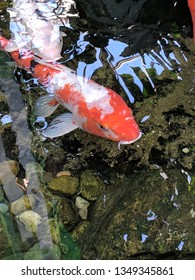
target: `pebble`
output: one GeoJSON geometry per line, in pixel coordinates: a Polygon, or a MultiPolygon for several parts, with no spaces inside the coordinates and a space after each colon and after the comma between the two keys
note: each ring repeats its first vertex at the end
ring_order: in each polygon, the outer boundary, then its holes
{"type": "Polygon", "coordinates": [[[88,208],[90,204],[87,200],[86,200],[83,198],[79,196],[77,196],[75,202],[76,207],[79,209],[79,213],[80,217],[84,220],[87,219],[88,211],[87,207],[88,208]]]}
{"type": "Polygon", "coordinates": [[[7,212],[9,208],[6,204],[2,203],[0,203],[0,212],[2,213],[6,213],[7,212]]]}
{"type": "Polygon", "coordinates": [[[37,213],[31,210],[27,210],[23,212],[18,215],[17,217],[21,223],[22,222],[25,226],[26,230],[30,231],[31,232],[35,233],[37,232],[37,228],[38,226],[41,222],[41,216],[37,213]]]}
{"type": "Polygon", "coordinates": [[[78,178],[69,176],[59,176],[61,177],[53,178],[48,184],[49,189],[54,191],[63,195],[74,195],[78,192],[79,182],[78,178]]]}
{"type": "Polygon", "coordinates": [[[17,215],[26,210],[28,210],[34,207],[36,202],[36,199],[34,195],[30,194],[28,195],[23,195],[22,197],[15,201],[10,204],[10,212],[15,215],[17,215]]]}
{"type": "Polygon", "coordinates": [[[182,149],[182,152],[186,154],[189,153],[189,149],[185,147],[185,148],[182,149]]]}
{"type": "Polygon", "coordinates": [[[71,176],[71,173],[68,171],[61,171],[57,173],[56,176],[56,177],[67,176],[71,176]]]}
{"type": "Polygon", "coordinates": [[[11,160],[7,160],[9,161],[2,161],[0,164],[0,183],[3,184],[4,184],[10,181],[16,176],[19,171],[19,163],[17,161],[11,160]]]}
{"type": "Polygon", "coordinates": [[[10,181],[3,185],[3,188],[7,198],[10,201],[8,202],[12,202],[18,199],[22,196],[24,195],[24,191],[21,187],[21,186],[16,183],[15,179],[12,179],[14,180],[10,181]]]}

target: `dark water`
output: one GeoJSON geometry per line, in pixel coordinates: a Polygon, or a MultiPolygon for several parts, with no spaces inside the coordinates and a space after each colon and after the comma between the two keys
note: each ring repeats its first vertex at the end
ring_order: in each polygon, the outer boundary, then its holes
{"type": "MultiPolygon", "coordinates": [[[[80,75],[94,80],[101,84],[118,92],[132,109],[143,133],[142,138],[133,144],[124,146],[119,150],[117,144],[77,130],[65,136],[53,139],[42,139],[41,129],[45,122],[50,122],[53,116],[42,122],[37,121],[33,105],[38,96],[44,94],[43,90],[31,76],[24,71],[14,67],[6,54],[0,52],[0,108],[1,118],[0,131],[1,135],[0,176],[2,188],[0,193],[1,251],[0,258],[33,259],[155,259],[170,258],[177,259],[194,258],[195,246],[195,238],[193,226],[194,218],[194,195],[195,191],[194,154],[195,135],[194,130],[194,48],[191,38],[191,18],[185,1],[115,1],[106,0],[102,1],[76,1],[79,17],[70,20],[72,29],[64,27],[60,28],[68,34],[63,40],[63,47],[61,63],[75,70],[80,75]]],[[[4,37],[9,37],[9,19],[6,9],[9,1],[0,3],[0,26],[4,37]]],[[[54,115],[64,112],[64,108],[60,108],[54,115]]]]}

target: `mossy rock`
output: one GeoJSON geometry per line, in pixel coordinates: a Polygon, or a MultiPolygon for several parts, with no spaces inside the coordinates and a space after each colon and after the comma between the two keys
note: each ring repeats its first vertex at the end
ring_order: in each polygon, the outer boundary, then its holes
{"type": "Polygon", "coordinates": [[[13,160],[10,160],[6,161],[2,161],[0,164],[0,183],[8,182],[8,181],[12,180],[13,176],[16,176],[18,174],[19,170],[19,163],[17,161],[13,160]]]}
{"type": "Polygon", "coordinates": [[[17,215],[27,210],[29,210],[33,208],[36,202],[36,197],[34,195],[28,194],[30,195],[25,195],[10,204],[10,212],[15,215],[17,215]]]}
{"type": "Polygon", "coordinates": [[[56,193],[63,195],[74,195],[76,194],[78,190],[79,182],[78,178],[74,177],[66,176],[61,176],[57,178],[53,178],[48,184],[49,189],[56,193]]]}
{"type": "Polygon", "coordinates": [[[195,217],[194,213],[195,197],[192,193],[187,190],[188,183],[186,174],[182,174],[180,170],[169,170],[165,171],[168,178],[164,179],[161,174],[161,170],[151,170],[146,172],[139,172],[135,174],[129,179],[112,186],[98,198],[91,210],[90,217],[90,222],[84,232],[79,235],[79,242],[81,245],[84,259],[157,259],[166,258],[176,259],[195,258],[195,245],[194,222],[195,217]]]}
{"type": "Polygon", "coordinates": [[[59,199],[57,206],[56,211],[58,218],[59,223],[64,225],[67,229],[71,229],[77,223],[79,219],[79,215],[78,210],[74,203],[70,200],[65,198],[61,199],[59,199]]]}
{"type": "Polygon", "coordinates": [[[81,195],[88,200],[92,201],[96,200],[100,193],[101,194],[105,188],[105,185],[102,179],[93,173],[93,171],[89,170],[87,170],[83,172],[81,176],[80,181],[81,195]]]}

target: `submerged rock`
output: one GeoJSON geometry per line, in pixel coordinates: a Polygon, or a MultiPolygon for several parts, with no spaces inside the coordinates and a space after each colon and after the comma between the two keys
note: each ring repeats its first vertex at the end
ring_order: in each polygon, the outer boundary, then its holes
{"type": "Polygon", "coordinates": [[[53,178],[48,184],[49,189],[60,194],[65,195],[74,195],[76,194],[78,190],[79,182],[78,178],[74,177],[66,176],[59,176],[61,177],[53,178]]]}
{"type": "Polygon", "coordinates": [[[194,211],[194,196],[188,190],[188,182],[186,174],[178,170],[165,170],[168,178],[164,179],[160,174],[160,170],[152,170],[145,172],[139,172],[135,174],[129,179],[123,182],[119,182],[98,198],[92,209],[90,217],[91,221],[88,225],[83,234],[80,235],[79,239],[83,252],[83,259],[157,259],[166,258],[176,259],[195,258],[194,211]]]}
{"type": "Polygon", "coordinates": [[[17,217],[21,223],[22,222],[25,226],[25,228],[29,231],[33,233],[36,233],[37,231],[38,226],[41,222],[41,216],[37,213],[31,210],[27,210],[23,212],[18,215],[17,217]]]}
{"type": "Polygon", "coordinates": [[[36,203],[36,197],[34,195],[28,194],[30,195],[25,195],[10,204],[10,212],[15,215],[17,215],[26,210],[31,210],[29,209],[33,208],[36,203]]]}
{"type": "Polygon", "coordinates": [[[105,188],[105,185],[102,179],[96,175],[94,175],[93,171],[89,170],[87,170],[83,172],[81,176],[80,181],[81,195],[88,200],[89,200],[93,201],[97,199],[98,195],[102,193],[102,192],[105,188]]]}
{"type": "Polygon", "coordinates": [[[56,210],[58,218],[60,224],[62,224],[68,229],[74,228],[72,227],[78,222],[79,218],[78,210],[74,203],[71,200],[63,198],[64,199],[60,199],[57,205],[57,209],[56,210]]]}
{"type": "Polygon", "coordinates": [[[2,161],[0,164],[0,183],[1,185],[2,183],[4,192],[8,200],[11,202],[18,199],[19,198],[24,194],[24,191],[19,184],[16,183],[16,175],[18,174],[19,170],[19,164],[17,161],[13,160],[8,160],[6,161],[2,161]]]}
{"type": "Polygon", "coordinates": [[[0,212],[2,213],[6,213],[8,211],[9,207],[8,208],[7,204],[3,203],[0,203],[0,212]]]}
{"type": "Polygon", "coordinates": [[[87,200],[86,200],[79,196],[77,196],[75,202],[75,204],[79,210],[79,214],[80,216],[83,220],[87,219],[88,211],[87,207],[88,208],[90,204],[87,200]]]}
{"type": "Polygon", "coordinates": [[[11,181],[10,181],[3,185],[3,188],[6,196],[10,203],[11,202],[12,202],[20,198],[20,197],[24,195],[24,191],[19,184],[16,183],[15,178],[11,181]]]}
{"type": "Polygon", "coordinates": [[[13,176],[16,176],[18,174],[19,170],[19,163],[17,161],[13,160],[7,160],[9,161],[4,161],[0,162],[0,183],[3,184],[8,182],[13,179],[13,176]]]}

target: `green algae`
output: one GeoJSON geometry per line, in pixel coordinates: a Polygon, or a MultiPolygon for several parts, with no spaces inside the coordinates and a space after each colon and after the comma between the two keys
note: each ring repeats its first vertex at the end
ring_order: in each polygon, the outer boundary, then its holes
{"type": "Polygon", "coordinates": [[[135,174],[128,180],[124,180],[119,188],[113,188],[104,193],[96,202],[93,209],[90,223],[85,230],[79,241],[83,250],[85,259],[132,259],[139,258],[156,259],[161,258],[165,253],[169,259],[170,254],[175,255],[176,258],[184,258],[186,254],[190,254],[195,257],[195,249],[193,241],[195,238],[192,226],[195,217],[191,214],[194,203],[194,198],[186,190],[188,184],[185,175],[176,170],[166,170],[168,180],[162,178],[158,169],[150,172],[139,172],[135,174]],[[177,248],[182,239],[185,244],[183,249],[179,257],[177,248]],[[147,235],[147,239],[143,242],[141,236],[143,234],[147,235]],[[102,199],[106,196],[106,201],[102,199]]]}
{"type": "Polygon", "coordinates": [[[81,259],[81,254],[80,247],[76,241],[74,240],[73,239],[71,235],[63,225],[61,225],[60,228],[61,243],[60,243],[62,254],[62,259],[71,260],[77,260],[81,259]]]}
{"type": "Polygon", "coordinates": [[[85,170],[81,175],[80,181],[81,195],[85,198],[92,201],[97,199],[98,196],[102,193],[105,188],[104,182],[97,176],[94,175],[93,171],[89,170],[85,170]]]}
{"type": "Polygon", "coordinates": [[[77,193],[78,191],[78,178],[67,176],[61,176],[57,178],[53,178],[48,184],[49,189],[55,192],[65,195],[73,195],[77,193]]]}
{"type": "Polygon", "coordinates": [[[59,247],[55,244],[53,244],[53,248],[50,250],[46,250],[43,252],[40,248],[40,247],[39,243],[35,243],[24,255],[24,260],[48,260],[46,259],[59,260],[61,257],[61,253],[59,247]]]}
{"type": "Polygon", "coordinates": [[[0,259],[6,259],[9,255],[10,257],[10,259],[20,259],[21,255],[21,249],[22,243],[18,232],[16,231],[12,217],[9,213],[2,214],[0,211],[0,241],[1,239],[0,246],[0,259]]]}

